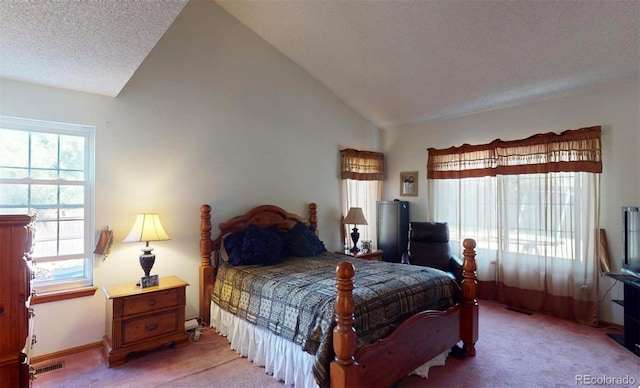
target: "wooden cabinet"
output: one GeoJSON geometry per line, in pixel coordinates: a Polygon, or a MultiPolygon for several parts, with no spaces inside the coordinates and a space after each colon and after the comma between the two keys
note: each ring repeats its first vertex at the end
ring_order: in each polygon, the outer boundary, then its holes
{"type": "Polygon", "coordinates": [[[103,352],[110,368],[126,362],[127,356],[130,352],[151,350],[160,346],[173,342],[176,347],[188,344],[189,335],[185,330],[185,289],[189,285],[176,276],[160,278],[158,286],[142,289],[134,282],[102,287],[107,299],[106,324],[106,334],[103,340],[103,352]]]}
{"type": "Polygon", "coordinates": [[[361,250],[354,255],[353,253],[349,252],[335,252],[338,253],[343,254],[363,259],[367,260],[378,261],[382,261],[383,250],[373,250],[365,251],[361,250]]]}
{"type": "Polygon", "coordinates": [[[35,215],[0,215],[0,381],[4,385],[12,387],[29,387],[31,380],[30,351],[35,339],[33,335],[33,312],[30,307],[31,293],[31,259],[30,255],[32,250],[35,215]]]}

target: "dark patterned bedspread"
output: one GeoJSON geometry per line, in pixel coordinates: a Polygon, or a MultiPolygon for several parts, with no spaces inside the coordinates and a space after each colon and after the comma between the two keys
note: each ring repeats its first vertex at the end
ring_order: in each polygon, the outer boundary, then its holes
{"type": "Polygon", "coordinates": [[[338,254],[326,252],[318,256],[309,258],[290,258],[272,266],[251,265],[234,267],[224,263],[219,268],[211,300],[222,308],[248,321],[300,345],[307,352],[315,356],[314,377],[320,386],[326,385],[329,365],[334,356],[332,348],[332,333],[334,325],[336,287],[335,268],[340,261],[350,261],[356,269],[354,279],[355,325],[359,347],[386,336],[403,320],[417,312],[425,310],[445,310],[460,300],[460,291],[455,282],[442,272],[431,268],[357,259],[338,254]]]}

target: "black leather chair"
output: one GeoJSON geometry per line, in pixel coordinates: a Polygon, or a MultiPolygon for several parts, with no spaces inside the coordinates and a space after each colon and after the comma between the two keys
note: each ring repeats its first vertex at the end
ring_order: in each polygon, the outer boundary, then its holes
{"type": "Polygon", "coordinates": [[[449,242],[449,231],[447,222],[410,222],[409,241],[408,248],[410,264],[415,265],[433,267],[444,271],[448,273],[460,283],[462,280],[462,260],[455,255],[451,254],[449,242]]]}
{"type": "MultiPolygon", "coordinates": [[[[449,231],[447,223],[439,222],[410,222],[409,239],[408,248],[410,264],[431,267],[439,269],[445,272],[457,281],[459,285],[462,281],[462,260],[455,255],[451,254],[449,242],[449,231]]],[[[466,351],[461,347],[456,345],[451,348],[450,356],[457,358],[466,358],[466,351]]]]}

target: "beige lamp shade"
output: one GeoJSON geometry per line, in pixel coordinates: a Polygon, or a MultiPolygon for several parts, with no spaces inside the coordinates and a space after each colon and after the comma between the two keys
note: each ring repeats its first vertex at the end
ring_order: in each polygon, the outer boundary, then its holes
{"type": "Polygon", "coordinates": [[[160,221],[158,213],[142,213],[137,215],[135,222],[131,230],[123,242],[142,242],[157,241],[170,240],[170,238],[164,229],[160,221]]]}
{"type": "Polygon", "coordinates": [[[356,225],[368,225],[363,213],[362,208],[358,207],[351,207],[347,215],[343,220],[343,224],[353,224],[354,226],[352,230],[351,237],[353,244],[351,251],[355,254],[360,250],[357,246],[360,234],[359,233],[356,225]]]}
{"type": "Polygon", "coordinates": [[[363,213],[362,208],[358,207],[351,207],[347,215],[343,221],[344,224],[363,225],[368,225],[367,221],[363,213]]]}
{"type": "MultiPolygon", "coordinates": [[[[170,238],[163,228],[157,213],[141,213],[143,214],[138,214],[131,230],[123,242],[146,242],[146,246],[142,249],[143,253],[139,257],[140,264],[145,274],[145,278],[149,278],[151,270],[155,262],[155,256],[152,252],[153,249],[149,247],[149,241],[156,241],[169,240],[170,238]]],[[[146,282],[141,282],[142,288],[146,282]]]]}

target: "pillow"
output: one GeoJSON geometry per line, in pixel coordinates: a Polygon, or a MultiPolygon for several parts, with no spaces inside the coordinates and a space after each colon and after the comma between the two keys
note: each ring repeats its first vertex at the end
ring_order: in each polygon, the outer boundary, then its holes
{"type": "Polygon", "coordinates": [[[242,252],[241,252],[246,231],[238,231],[240,232],[230,233],[223,237],[221,251],[221,257],[223,261],[225,261],[234,266],[252,264],[245,261],[242,256],[242,252]]]}
{"type": "Polygon", "coordinates": [[[278,231],[277,225],[266,228],[261,228],[255,224],[250,224],[246,231],[242,245],[241,254],[245,262],[252,264],[271,265],[276,264],[280,261],[280,257],[283,243],[278,231]]]}
{"type": "Polygon", "coordinates": [[[287,232],[283,233],[284,246],[283,247],[283,256],[308,257],[315,256],[326,251],[326,249],[322,241],[318,238],[313,230],[302,222],[298,222],[287,232]]]}

